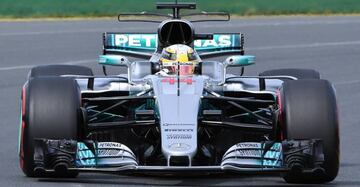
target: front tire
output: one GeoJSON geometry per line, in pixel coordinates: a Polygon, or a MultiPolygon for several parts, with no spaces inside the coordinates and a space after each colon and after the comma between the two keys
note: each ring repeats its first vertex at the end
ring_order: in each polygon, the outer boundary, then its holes
{"type": "Polygon", "coordinates": [[[294,81],[285,81],[281,90],[281,101],[283,105],[282,111],[282,115],[285,127],[284,132],[285,139],[321,139],[323,142],[323,147],[325,163],[321,166],[326,172],[319,175],[311,174],[295,174],[290,172],[284,175],[285,181],[291,183],[322,183],[329,182],[335,179],[338,173],[339,167],[339,156],[340,152],[339,143],[339,123],[336,99],[334,90],[331,84],[326,80],[298,80],[294,81]]]}
{"type": "MultiPolygon", "coordinates": [[[[80,91],[77,83],[73,78],[55,77],[40,77],[36,78],[31,78],[23,88],[22,106],[22,121],[20,145],[20,165],[25,175],[29,177],[46,177],[47,175],[34,172],[34,141],[36,138],[53,139],[70,139],[77,140],[79,132],[79,120],[80,96],[80,91]]],[[[75,177],[78,173],[56,173],[54,177],[75,177]]]]}

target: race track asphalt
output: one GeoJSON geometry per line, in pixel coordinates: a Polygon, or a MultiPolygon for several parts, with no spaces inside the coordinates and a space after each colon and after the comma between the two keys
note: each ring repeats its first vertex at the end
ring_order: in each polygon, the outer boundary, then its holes
{"type": "MultiPolygon", "coordinates": [[[[0,22],[0,186],[130,186],[264,186],[268,187],[283,186],[292,186],[287,184],[278,176],[263,177],[249,176],[174,177],[124,176],[97,174],[81,174],[77,179],[42,179],[26,178],[19,168],[18,151],[18,139],[21,85],[25,82],[28,72],[31,67],[42,64],[79,64],[91,67],[97,74],[101,74],[101,68],[96,63],[97,56],[101,53],[102,41],[101,33],[106,31],[119,32],[154,32],[157,24],[119,24],[115,20],[51,21],[0,22]]],[[[360,186],[360,88],[360,16],[354,16],[291,16],[289,17],[265,17],[243,18],[227,23],[209,23],[196,25],[197,31],[202,32],[244,32],[246,37],[246,54],[257,55],[257,64],[246,69],[246,75],[255,75],[265,70],[276,68],[312,68],[321,72],[322,78],[330,80],[336,87],[340,120],[341,144],[341,166],[339,174],[335,181],[323,186],[360,186]]],[[[119,73],[121,69],[113,68],[110,73],[119,73]]]]}

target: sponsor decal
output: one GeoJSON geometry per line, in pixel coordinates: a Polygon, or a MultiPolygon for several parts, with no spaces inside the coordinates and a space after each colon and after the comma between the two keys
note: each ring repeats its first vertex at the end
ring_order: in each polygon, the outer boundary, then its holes
{"type": "Polygon", "coordinates": [[[231,35],[214,35],[213,40],[195,40],[194,43],[195,48],[202,49],[200,48],[215,47],[230,47],[232,46],[231,35]]]}
{"type": "Polygon", "coordinates": [[[244,157],[261,157],[262,155],[262,150],[237,150],[236,153],[237,156],[244,157]]]}
{"type": "MultiPolygon", "coordinates": [[[[157,34],[108,34],[107,37],[107,46],[114,47],[133,48],[135,49],[154,50],[157,48],[158,42],[158,38],[157,34]]],[[[216,49],[226,48],[233,47],[241,47],[241,34],[214,34],[212,40],[195,40],[194,45],[195,49],[201,51],[201,50],[216,49]]]]}
{"type": "Polygon", "coordinates": [[[161,125],[165,126],[195,126],[195,124],[180,123],[165,123],[161,125]]]}
{"type": "Polygon", "coordinates": [[[167,134],[166,137],[168,140],[172,140],[183,139],[191,139],[192,137],[192,135],[190,134],[167,134]]]}
{"type": "Polygon", "coordinates": [[[241,150],[241,149],[236,151],[236,156],[241,157],[248,157],[269,158],[279,158],[281,156],[280,152],[276,151],[267,151],[263,157],[263,150],[241,150]]]}
{"type": "Polygon", "coordinates": [[[122,144],[121,143],[113,142],[99,142],[97,146],[99,149],[104,148],[121,148],[122,146],[122,144]]]}
{"type": "Polygon", "coordinates": [[[97,150],[98,157],[99,156],[105,157],[108,156],[116,156],[120,154],[121,152],[120,150],[108,149],[101,149],[97,150]]]}
{"type": "Polygon", "coordinates": [[[164,129],[165,132],[192,132],[195,130],[191,129],[164,129]]]}
{"type": "Polygon", "coordinates": [[[254,148],[261,149],[262,147],[260,143],[239,143],[235,145],[238,147],[236,148],[254,148]]]}
{"type": "Polygon", "coordinates": [[[156,48],[157,46],[157,35],[155,34],[116,34],[114,37],[114,42],[115,46],[120,46],[127,47],[125,46],[133,47],[137,47],[156,48]]]}

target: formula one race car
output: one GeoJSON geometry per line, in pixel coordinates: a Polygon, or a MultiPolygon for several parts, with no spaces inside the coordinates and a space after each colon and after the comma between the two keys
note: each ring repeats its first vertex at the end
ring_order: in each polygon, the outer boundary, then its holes
{"type": "Polygon", "coordinates": [[[196,3],[157,3],[157,9],[173,9],[173,15],[152,14],[144,12],[139,14],[119,14],[118,21],[148,21],[160,23],[156,34],[142,33],[103,33],[104,49],[98,63],[102,64],[105,76],[94,76],[90,68],[70,65],[49,65],[34,67],[31,71],[22,91],[21,126],[19,148],[20,166],[27,177],[76,177],[79,172],[98,172],[124,174],[141,173],[145,174],[164,173],[172,175],[185,174],[234,173],[245,174],[260,174],[279,173],[289,183],[322,183],[332,181],[337,175],[339,167],[339,141],[337,104],[334,89],[329,81],[320,79],[319,73],[313,70],[303,69],[281,69],[265,71],[258,76],[243,76],[244,67],[254,63],[255,57],[244,55],[244,36],[239,33],[200,34],[195,32],[192,22],[209,21],[228,21],[231,17],[226,13],[195,13],[186,15],[180,14],[180,9],[196,9],[196,3]],[[107,75],[105,66],[125,66],[129,71],[124,75],[107,75]],[[239,75],[227,74],[227,68],[236,66],[241,68],[239,75]],[[127,57],[137,57],[147,60],[130,62],[127,57]],[[225,61],[209,61],[210,57],[224,57],[225,61]]]}

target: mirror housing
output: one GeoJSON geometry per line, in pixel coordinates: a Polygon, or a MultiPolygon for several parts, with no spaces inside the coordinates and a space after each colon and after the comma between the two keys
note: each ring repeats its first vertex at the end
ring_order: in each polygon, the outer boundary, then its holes
{"type": "Polygon", "coordinates": [[[131,70],[130,72],[131,63],[128,59],[127,57],[120,55],[100,55],[99,58],[99,64],[104,65],[116,66],[125,67],[127,68],[127,73],[129,82],[131,83],[131,70]]]}
{"type": "Polygon", "coordinates": [[[250,65],[255,64],[255,56],[243,55],[233,55],[235,56],[231,56],[226,59],[223,64],[224,64],[225,67],[241,67],[250,65]]]}
{"type": "Polygon", "coordinates": [[[244,66],[246,66],[250,65],[255,64],[255,56],[245,55],[235,55],[233,56],[229,56],[223,63],[224,70],[223,71],[223,75],[222,82],[218,85],[221,85],[225,83],[227,70],[228,67],[242,67],[242,73],[244,69],[244,66]]]}
{"type": "Polygon", "coordinates": [[[99,58],[99,64],[104,65],[118,66],[122,66],[129,67],[131,64],[127,57],[120,55],[100,55],[99,58]]]}

